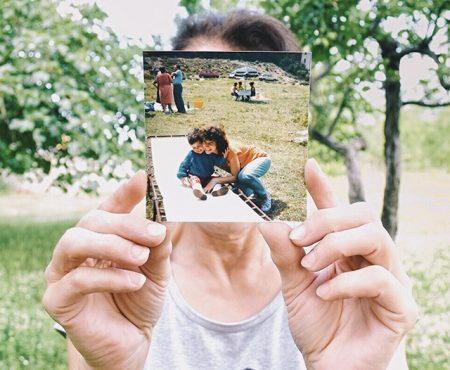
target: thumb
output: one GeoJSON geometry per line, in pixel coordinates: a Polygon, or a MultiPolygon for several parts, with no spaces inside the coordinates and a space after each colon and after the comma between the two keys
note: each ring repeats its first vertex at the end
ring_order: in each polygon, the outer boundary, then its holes
{"type": "Polygon", "coordinates": [[[136,205],[143,199],[146,193],[147,186],[146,177],[146,171],[140,170],[129,180],[123,184],[99,206],[99,209],[113,213],[130,213],[136,205]]]}
{"type": "Polygon", "coordinates": [[[264,238],[270,249],[272,259],[279,271],[281,276],[283,292],[286,298],[286,293],[294,290],[298,292],[298,289],[302,290],[309,286],[315,275],[301,266],[300,262],[305,254],[304,248],[295,246],[290,240],[289,235],[292,229],[288,224],[281,222],[263,222],[258,225],[259,230],[264,238]]]}

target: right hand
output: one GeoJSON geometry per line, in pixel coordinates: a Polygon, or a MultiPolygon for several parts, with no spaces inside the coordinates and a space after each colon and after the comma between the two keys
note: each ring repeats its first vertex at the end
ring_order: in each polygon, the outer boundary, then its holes
{"type": "Polygon", "coordinates": [[[183,177],[181,180],[182,185],[186,187],[190,187],[191,185],[191,183],[188,177],[183,177]]]}
{"type": "Polygon", "coordinates": [[[171,242],[164,226],[149,221],[144,218],[128,214],[145,195],[146,189],[146,175],[142,170],[121,187],[96,210],[91,211],[81,219],[77,226],[66,231],[55,248],[52,259],[45,272],[47,287],[42,301],[50,316],[64,327],[70,340],[80,355],[81,366],[110,369],[142,368],[148,353],[153,328],[160,316],[163,307],[165,292],[171,273],[170,264],[171,242]]]}

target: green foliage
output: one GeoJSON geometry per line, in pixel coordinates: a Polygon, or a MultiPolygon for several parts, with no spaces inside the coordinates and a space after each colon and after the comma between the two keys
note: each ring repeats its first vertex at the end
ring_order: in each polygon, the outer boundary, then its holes
{"type": "Polygon", "coordinates": [[[201,5],[201,1],[199,0],[180,0],[179,3],[179,5],[185,7],[185,8],[189,15],[195,14],[200,12],[204,10],[203,6],[201,5]]]}
{"type": "MultiPolygon", "coordinates": [[[[400,1],[395,2],[381,1],[366,2],[349,0],[321,2],[309,0],[300,2],[293,0],[270,1],[262,0],[261,5],[267,12],[284,22],[298,38],[301,44],[312,51],[316,75],[326,70],[325,76],[333,75],[333,79],[323,79],[319,81],[313,81],[313,90],[320,85],[326,85],[328,96],[335,98],[333,103],[336,110],[340,103],[336,96],[349,87],[351,92],[345,105],[357,113],[365,109],[361,105],[361,93],[373,86],[382,88],[383,75],[389,79],[396,80],[400,79],[398,70],[400,59],[414,49],[428,55],[436,52],[441,63],[437,73],[443,80],[448,73],[448,67],[445,68],[446,53],[438,54],[438,52],[422,46],[439,32],[447,30],[448,20],[443,16],[446,2],[442,0],[400,1]],[[383,42],[386,51],[382,54],[380,46],[383,42]],[[404,51],[403,55],[392,55],[404,51]]],[[[319,109],[325,109],[322,101],[314,105],[316,112],[314,124],[321,128],[327,124],[320,118],[333,116],[319,114],[319,109]]],[[[426,82],[426,99],[431,100],[437,91],[426,82]]],[[[449,39],[444,35],[444,44],[440,46],[444,51],[449,39]]],[[[313,92],[313,99],[320,95],[313,92]]]]}
{"type": "Polygon", "coordinates": [[[309,71],[306,67],[305,64],[296,57],[294,59],[291,55],[287,55],[282,59],[281,59],[279,64],[281,68],[285,70],[286,72],[290,73],[300,80],[309,82],[310,76],[309,71]]]}
{"type": "MultiPolygon", "coordinates": [[[[431,112],[429,108],[413,107],[409,107],[409,109],[404,109],[400,118],[402,127],[401,140],[403,144],[402,153],[402,163],[406,169],[423,171],[432,168],[450,171],[450,147],[448,144],[450,141],[450,123],[449,108],[436,109],[431,112]]],[[[361,132],[368,142],[369,149],[367,153],[367,157],[369,161],[379,165],[383,165],[383,150],[377,143],[383,142],[383,129],[381,121],[379,125],[372,126],[361,128],[361,132]]]]}
{"type": "Polygon", "coordinates": [[[4,0],[0,12],[0,169],[19,174],[39,170],[47,174],[52,167],[62,167],[59,185],[64,186],[92,172],[111,176],[116,166],[128,158],[138,165],[143,165],[143,145],[138,141],[143,139],[142,125],[139,121],[141,110],[140,97],[142,86],[139,80],[141,56],[139,50],[126,42],[121,42],[104,24],[105,14],[94,4],[72,9],[73,15],[61,16],[57,10],[59,2],[50,0],[4,0]]]}

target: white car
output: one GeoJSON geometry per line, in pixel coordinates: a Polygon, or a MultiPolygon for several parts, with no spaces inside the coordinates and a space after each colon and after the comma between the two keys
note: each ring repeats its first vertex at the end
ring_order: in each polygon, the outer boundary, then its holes
{"type": "Polygon", "coordinates": [[[260,73],[254,68],[250,67],[243,67],[239,68],[230,73],[229,76],[230,78],[253,77],[258,77],[260,73]]]}

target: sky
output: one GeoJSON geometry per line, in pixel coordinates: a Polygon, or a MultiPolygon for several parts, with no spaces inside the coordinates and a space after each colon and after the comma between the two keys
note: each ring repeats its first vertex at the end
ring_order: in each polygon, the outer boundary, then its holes
{"type": "Polygon", "coordinates": [[[71,4],[91,3],[95,2],[108,16],[106,23],[119,36],[125,36],[135,40],[141,40],[147,44],[152,45],[153,43],[152,35],[161,35],[165,49],[170,49],[170,39],[175,35],[176,31],[175,16],[187,17],[187,13],[184,8],[178,6],[179,0],[115,0],[66,0],[65,4],[71,4]],[[163,6],[165,11],[160,11],[163,6]]]}

